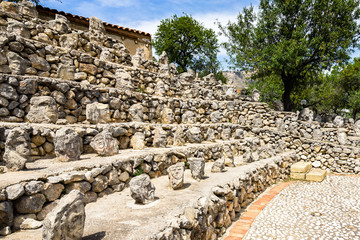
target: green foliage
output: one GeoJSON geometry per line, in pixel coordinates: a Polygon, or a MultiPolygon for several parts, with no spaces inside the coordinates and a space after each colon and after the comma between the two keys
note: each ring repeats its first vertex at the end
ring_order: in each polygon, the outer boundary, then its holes
{"type": "Polygon", "coordinates": [[[340,111],[344,109],[349,109],[353,118],[356,119],[356,117],[360,111],[360,58],[355,58],[354,61],[344,66],[335,68],[330,74],[322,76],[321,82],[315,95],[317,101],[321,103],[320,105],[320,111],[327,112],[332,112],[340,115],[340,111]]]}
{"type": "Polygon", "coordinates": [[[133,178],[134,177],[138,176],[144,173],[143,169],[140,167],[136,168],[136,169],[133,174],[133,178]]]}
{"type": "Polygon", "coordinates": [[[162,20],[153,39],[153,46],[159,56],[164,50],[167,54],[170,62],[174,62],[177,66],[179,72],[183,72],[190,68],[198,72],[202,72],[217,73],[220,67],[220,63],[217,59],[217,55],[219,46],[215,32],[211,29],[207,29],[201,24],[189,15],[185,14],[183,16],[179,17],[175,15],[169,18],[162,20]]]}
{"type": "Polygon", "coordinates": [[[280,100],[283,93],[283,84],[281,80],[278,76],[274,75],[270,75],[262,78],[257,79],[256,81],[252,81],[248,83],[248,91],[251,92],[255,89],[258,89],[261,93],[260,98],[261,96],[261,101],[266,102],[271,106],[275,100],[280,100]]]}
{"type": "Polygon", "coordinates": [[[357,44],[360,29],[357,23],[359,16],[359,1],[355,0],[260,0],[259,10],[255,12],[253,7],[246,8],[239,14],[235,23],[229,22],[226,26],[219,25],[221,31],[229,40],[224,46],[230,56],[230,63],[237,69],[254,72],[253,79],[259,79],[268,86],[275,84],[281,79],[283,87],[282,99],[286,110],[291,110],[295,108],[293,102],[295,97],[302,94],[302,90],[312,85],[312,81],[324,70],[329,70],[335,65],[349,60],[349,55],[357,44]],[[266,80],[273,81],[271,84],[266,80]],[[267,77],[271,77],[264,81],[267,77]]]}

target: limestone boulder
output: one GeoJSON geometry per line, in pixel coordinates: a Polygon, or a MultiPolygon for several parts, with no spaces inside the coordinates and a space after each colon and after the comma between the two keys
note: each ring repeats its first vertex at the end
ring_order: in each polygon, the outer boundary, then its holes
{"type": "Polygon", "coordinates": [[[29,65],[30,65],[28,61],[23,58],[18,54],[13,52],[8,52],[6,56],[9,63],[9,68],[12,74],[20,75],[24,75],[25,71],[29,65]]]}
{"type": "Polygon", "coordinates": [[[145,148],[145,137],[144,133],[140,132],[136,132],[132,137],[130,143],[130,144],[134,150],[141,150],[145,148]]]}
{"type": "Polygon", "coordinates": [[[58,158],[63,161],[74,161],[79,159],[81,154],[82,141],[79,135],[74,129],[70,128],[60,128],[56,133],[54,140],[55,149],[55,153],[58,158]]]}
{"type": "Polygon", "coordinates": [[[260,91],[256,89],[254,89],[252,93],[252,100],[255,102],[259,102],[260,100],[260,91]]]}
{"type": "Polygon", "coordinates": [[[182,116],[182,123],[185,124],[194,124],[196,121],[196,117],[194,113],[195,112],[190,111],[186,111],[182,116]]]}
{"type": "Polygon", "coordinates": [[[189,129],[186,133],[187,139],[188,139],[190,143],[201,143],[202,139],[202,136],[201,131],[199,127],[193,127],[189,129]]]}
{"type": "Polygon", "coordinates": [[[20,36],[24,38],[30,38],[30,32],[28,28],[23,23],[13,19],[11,19],[8,23],[7,28],[7,32],[15,34],[16,36],[20,36]]]}
{"type": "Polygon", "coordinates": [[[183,186],[184,180],[184,175],[185,167],[183,162],[180,162],[176,164],[169,167],[168,167],[167,171],[168,171],[169,182],[172,189],[177,190],[175,189],[179,189],[183,186]]]}
{"type": "Polygon", "coordinates": [[[110,111],[109,106],[110,105],[106,104],[95,102],[96,103],[88,104],[86,106],[86,118],[89,122],[93,124],[102,123],[107,123],[111,121],[110,116],[110,111]]]}
{"type": "Polygon", "coordinates": [[[29,135],[27,131],[18,127],[11,130],[8,135],[6,139],[5,146],[5,151],[3,156],[3,160],[4,160],[8,169],[15,171],[20,170],[25,168],[25,164],[27,160],[30,155],[30,139],[29,135]]]}
{"type": "Polygon", "coordinates": [[[38,193],[30,196],[24,195],[22,197],[15,201],[15,208],[18,213],[27,214],[37,213],[40,212],[46,200],[45,196],[42,194],[38,193]]]}
{"type": "Polygon", "coordinates": [[[18,91],[19,93],[24,94],[35,94],[37,90],[38,85],[36,80],[31,78],[27,78],[29,79],[25,79],[19,82],[18,91]]]}
{"type": "Polygon", "coordinates": [[[215,161],[212,166],[211,172],[215,173],[219,172],[223,172],[225,168],[225,164],[224,159],[219,159],[215,161]]]}
{"type": "Polygon", "coordinates": [[[340,127],[340,128],[344,126],[344,121],[343,117],[339,116],[336,116],[333,121],[333,122],[336,127],[340,127]]]}
{"type": "Polygon", "coordinates": [[[165,51],[163,51],[161,55],[159,57],[159,64],[162,65],[166,65],[170,64],[168,62],[168,57],[165,51]]]}
{"type": "Polygon", "coordinates": [[[157,127],[155,130],[154,138],[153,142],[153,146],[156,147],[166,147],[167,143],[167,132],[161,127],[157,127]]]}
{"type": "Polygon", "coordinates": [[[109,156],[117,154],[119,151],[119,143],[117,139],[113,137],[111,132],[107,130],[104,130],[93,138],[90,144],[90,145],[99,155],[104,156],[109,156]]]}
{"type": "Polygon", "coordinates": [[[225,145],[223,149],[222,153],[224,160],[225,167],[226,166],[231,167],[235,167],[234,160],[233,152],[232,151],[230,146],[229,145],[225,145]]]}
{"type": "Polygon", "coordinates": [[[342,145],[345,145],[347,142],[347,134],[344,132],[338,132],[337,137],[338,142],[342,145]]]}
{"type": "Polygon", "coordinates": [[[32,97],[30,101],[30,109],[27,115],[26,116],[27,120],[32,123],[55,123],[58,119],[58,111],[56,102],[52,97],[48,96],[42,96],[38,97],[32,97]]]}
{"type": "Polygon", "coordinates": [[[313,121],[314,117],[314,114],[312,110],[308,108],[304,108],[304,110],[303,108],[299,115],[299,120],[304,121],[310,122],[313,121]]]}
{"type": "Polygon", "coordinates": [[[55,20],[52,20],[48,21],[48,24],[49,28],[59,33],[59,34],[63,34],[68,33],[68,32],[70,29],[70,24],[68,20],[65,16],[58,14],[55,15],[55,20]]]}
{"type": "Polygon", "coordinates": [[[155,186],[151,183],[150,178],[147,174],[142,174],[140,175],[135,177],[131,179],[129,184],[130,186],[131,196],[135,201],[136,203],[141,204],[145,204],[154,200],[155,198],[155,186]]]}
{"type": "Polygon", "coordinates": [[[31,54],[30,56],[29,54],[29,59],[32,65],[32,67],[41,71],[47,72],[48,71],[51,69],[50,65],[45,59],[41,57],[36,54],[31,54]]]}
{"type": "Polygon", "coordinates": [[[101,19],[95,17],[91,17],[89,21],[89,25],[90,37],[91,41],[94,41],[99,43],[102,44],[106,37],[104,24],[103,23],[101,19]]]}
{"type": "Polygon", "coordinates": [[[133,89],[134,87],[132,83],[132,78],[130,74],[124,70],[122,69],[117,69],[115,73],[116,84],[116,88],[122,88],[129,89],[133,89]]]}
{"type": "Polygon", "coordinates": [[[139,122],[143,122],[144,120],[143,106],[140,103],[132,105],[129,109],[129,116],[132,121],[139,122]]]}
{"type": "Polygon", "coordinates": [[[205,161],[204,158],[189,158],[188,161],[190,165],[190,169],[191,171],[192,177],[198,181],[199,181],[204,178],[205,161]]]}
{"type": "Polygon", "coordinates": [[[48,214],[43,222],[43,227],[42,240],[56,240],[67,239],[78,240],[82,239],[83,231],[84,233],[85,217],[85,209],[84,196],[80,191],[74,190],[62,198],[61,198],[57,206],[48,214]]]}
{"type": "Polygon", "coordinates": [[[143,48],[137,48],[136,50],[136,54],[132,56],[132,60],[131,61],[134,67],[140,67],[146,58],[145,57],[145,52],[143,48]]]}
{"type": "Polygon", "coordinates": [[[175,115],[171,109],[169,108],[164,108],[161,113],[161,115],[162,123],[169,124],[170,124],[174,123],[175,119],[175,115]]]}
{"type": "Polygon", "coordinates": [[[0,202],[0,229],[2,229],[6,227],[11,227],[13,224],[13,218],[14,220],[13,211],[13,205],[11,202],[3,201],[5,202],[0,202]]]}

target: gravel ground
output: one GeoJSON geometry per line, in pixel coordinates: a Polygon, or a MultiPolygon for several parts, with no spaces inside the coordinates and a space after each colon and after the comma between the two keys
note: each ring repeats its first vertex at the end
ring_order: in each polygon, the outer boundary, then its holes
{"type": "Polygon", "coordinates": [[[360,177],[348,176],[328,176],[322,183],[300,181],[291,185],[278,194],[264,209],[257,217],[248,232],[244,239],[249,240],[256,239],[303,240],[338,240],[343,239],[360,240],[360,177]]]}

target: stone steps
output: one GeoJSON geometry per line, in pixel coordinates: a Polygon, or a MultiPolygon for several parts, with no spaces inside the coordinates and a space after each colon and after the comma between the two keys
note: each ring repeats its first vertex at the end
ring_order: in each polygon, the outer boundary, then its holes
{"type": "Polygon", "coordinates": [[[324,180],[327,174],[328,173],[324,170],[316,168],[312,168],[312,166],[311,162],[298,162],[294,164],[293,164],[290,169],[290,178],[292,178],[298,180],[303,180],[320,182],[324,180]]]}
{"type": "MultiPolygon", "coordinates": [[[[222,173],[211,173],[211,163],[207,163],[205,167],[205,178],[199,182],[192,178],[189,170],[185,170],[184,187],[178,190],[172,190],[169,186],[168,176],[162,176],[151,180],[156,188],[155,192],[156,200],[146,205],[136,205],[130,195],[128,187],[123,191],[105,196],[96,202],[87,204],[86,209],[86,218],[84,240],[100,234],[105,239],[127,239],[131,240],[146,239],[161,239],[165,236],[172,236],[177,240],[180,235],[184,236],[209,235],[214,239],[221,236],[239,213],[268,186],[278,180],[286,178],[289,164],[295,161],[291,158],[292,152],[287,152],[274,157],[245,165],[227,169],[222,173]],[[196,226],[202,226],[199,230],[196,226]],[[205,218],[209,220],[200,221],[205,218]]],[[[41,239],[41,229],[17,232],[3,239],[22,239],[25,235],[30,240],[41,239]]]]}
{"type": "MultiPolygon", "coordinates": [[[[203,123],[216,122],[228,122],[237,123],[240,115],[245,115],[249,118],[264,114],[270,110],[266,103],[235,101],[218,101],[195,99],[167,98],[148,95],[130,91],[126,91],[113,88],[102,88],[95,86],[60,80],[51,78],[27,77],[15,75],[10,75],[0,74],[1,103],[4,107],[0,108],[0,117],[2,121],[15,122],[21,122],[25,121],[25,116],[31,109],[29,105],[33,101],[35,105],[43,104],[44,119],[32,119],[27,115],[28,120],[32,122],[53,123],[57,122],[57,119],[65,119],[58,123],[69,123],[82,122],[86,120],[87,116],[86,110],[87,106],[93,103],[100,103],[94,107],[92,111],[100,111],[97,118],[88,119],[91,123],[124,122],[136,121],[149,122],[160,122],[162,118],[172,116],[168,121],[180,123],[192,123],[199,122],[203,123]],[[51,117],[45,115],[50,111],[51,117]],[[42,98],[31,99],[38,96],[42,98]],[[165,108],[170,110],[163,112],[165,108]]],[[[266,115],[275,119],[276,115],[272,116],[271,112],[266,115]]],[[[246,121],[244,116],[241,121],[246,121]]]]}
{"type": "MultiPolygon", "coordinates": [[[[2,65],[0,72],[31,76],[51,77],[73,81],[84,82],[106,87],[129,88],[133,90],[153,95],[172,97],[179,97],[183,96],[193,98],[200,98],[214,100],[246,100],[251,101],[251,98],[242,96],[238,94],[233,86],[223,85],[212,78],[199,80],[195,80],[195,74],[188,77],[184,77],[187,73],[176,75],[163,74],[140,68],[100,59],[100,53],[96,56],[92,56],[86,53],[72,49],[69,55],[69,50],[33,40],[27,39],[17,36],[10,35],[5,38],[4,43],[2,47],[11,53],[8,57],[10,62],[3,56],[5,64],[2,65]],[[19,45],[30,51],[43,52],[41,56],[34,54],[20,56],[11,46],[19,45]],[[13,60],[19,60],[20,64],[12,63],[13,60]]],[[[0,31],[0,34],[7,34],[0,31]]]]}

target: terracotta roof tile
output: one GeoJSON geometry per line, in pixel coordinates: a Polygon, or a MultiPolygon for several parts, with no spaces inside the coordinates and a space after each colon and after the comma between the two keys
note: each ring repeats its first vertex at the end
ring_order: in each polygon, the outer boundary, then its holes
{"type": "MultiPolygon", "coordinates": [[[[66,16],[70,16],[77,19],[89,21],[89,18],[86,18],[82,16],[75,15],[68,13],[62,12],[64,11],[59,11],[55,9],[52,9],[38,5],[37,8],[38,9],[39,9],[51,12],[56,14],[60,14],[66,16]]],[[[149,33],[144,32],[134,29],[127,28],[112,24],[105,22],[104,21],[104,25],[107,26],[114,28],[116,28],[127,31],[141,34],[147,36],[151,36],[151,34],[149,33]]]]}

